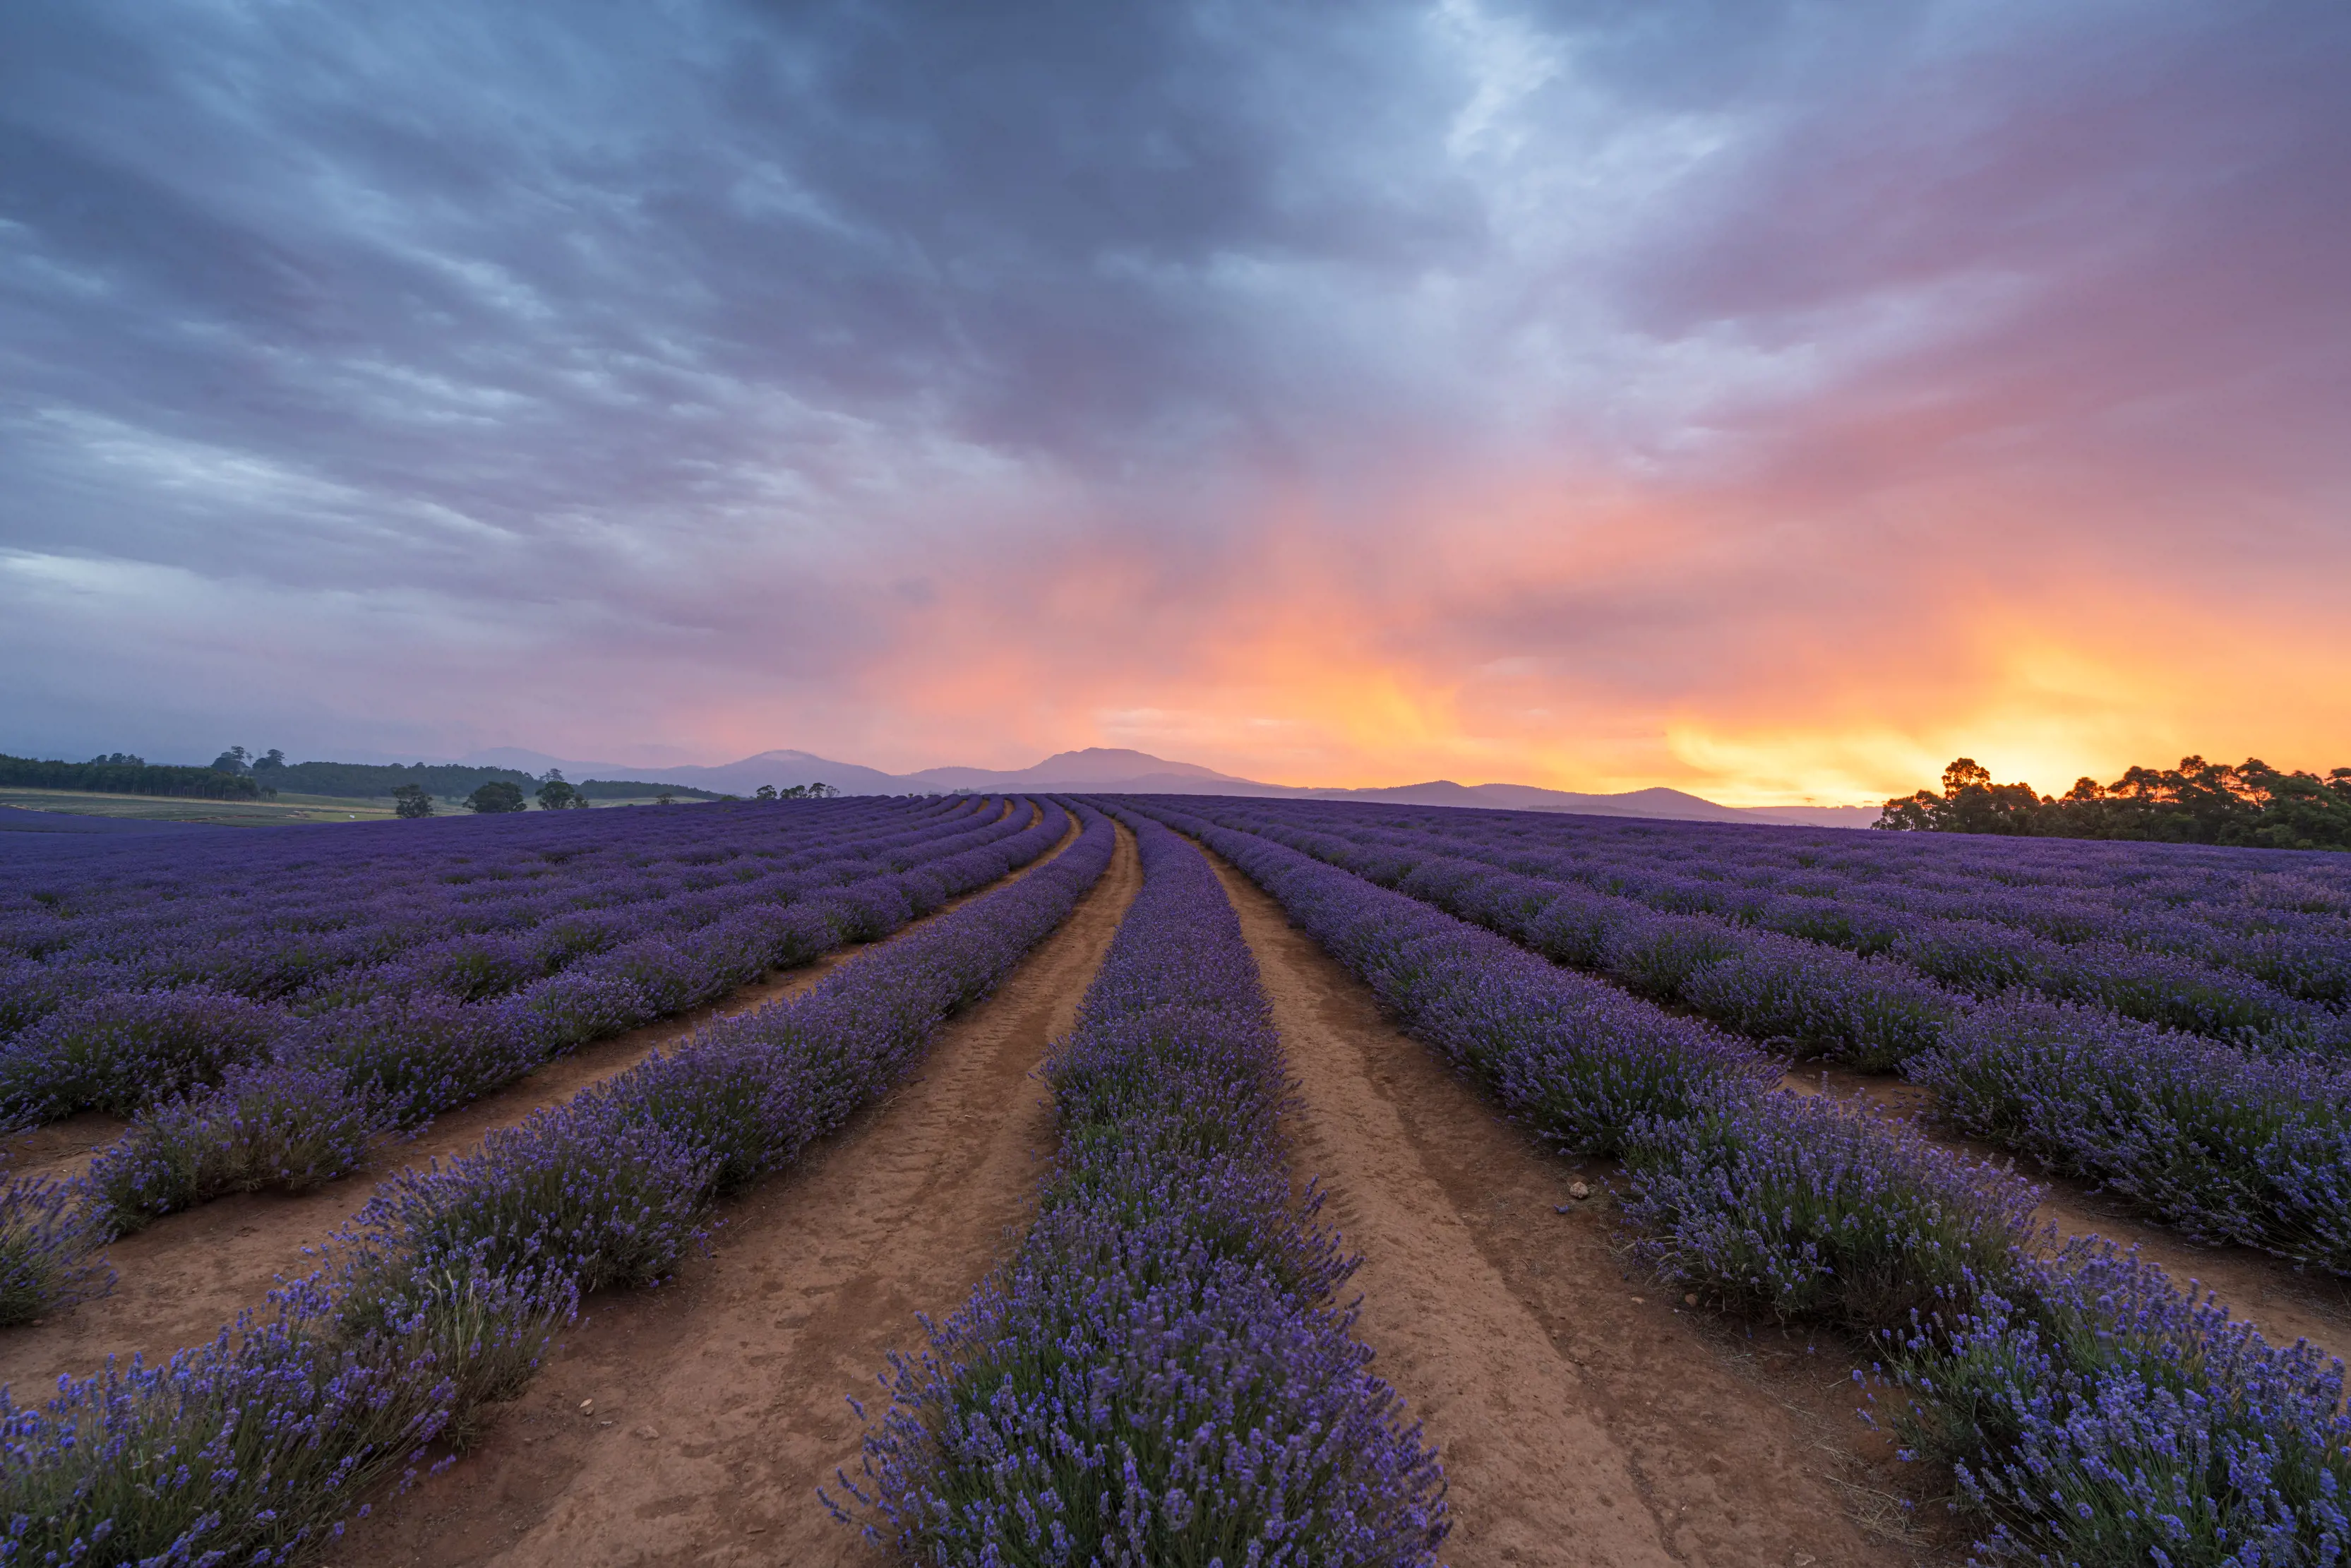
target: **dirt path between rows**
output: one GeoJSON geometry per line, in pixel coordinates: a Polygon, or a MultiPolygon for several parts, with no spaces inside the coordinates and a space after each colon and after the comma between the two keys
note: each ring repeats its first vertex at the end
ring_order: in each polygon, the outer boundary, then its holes
{"type": "Polygon", "coordinates": [[[1910,1123],[1936,1142],[1998,1165],[2014,1165],[2020,1175],[2045,1189],[2035,1217],[2063,1238],[2097,1236],[2137,1250],[2183,1287],[2193,1281],[2256,1327],[2272,1344],[2287,1345],[2304,1339],[2334,1354],[2351,1348],[2351,1284],[2249,1247],[2198,1244],[2139,1212],[2125,1199],[2091,1191],[2084,1184],[2048,1172],[1991,1144],[1963,1135],[1934,1117],[1937,1097],[1931,1090],[1893,1076],[1808,1061],[1783,1078],[1783,1085],[1799,1092],[1862,1095],[1880,1116],[1910,1123]]]}
{"type": "Polygon", "coordinates": [[[1069,834],[1028,867],[953,900],[879,943],[852,946],[739,988],[706,1007],[580,1048],[501,1090],[444,1114],[413,1140],[385,1139],[358,1171],[308,1193],[263,1192],[231,1196],[170,1217],[102,1250],[118,1273],[111,1294],[22,1327],[0,1330],[0,1385],[28,1399],[65,1377],[99,1369],[110,1355],[158,1357],[210,1339],[242,1312],[259,1307],[276,1281],[308,1274],[317,1264],[308,1252],[351,1218],[373,1195],[380,1180],[402,1168],[473,1152],[489,1132],[516,1124],[674,1044],[714,1019],[743,1014],[804,992],[833,969],[978,897],[996,892],[1060,855],[1077,838],[1074,819],[1069,834]]]}
{"type": "Polygon", "coordinates": [[[1773,1333],[1741,1338],[1627,1276],[1613,1249],[1604,1200],[1571,1201],[1572,1168],[1538,1147],[1384,1015],[1377,1002],[1243,875],[1212,855],[1256,955],[1303,1106],[1293,1123],[1294,1168],[1323,1178],[1330,1218],[1364,1260],[1351,1287],[1364,1297],[1358,1330],[1442,1452],[1455,1524],[1444,1555],[1457,1568],[1547,1563],[1868,1568],[1944,1561],[1925,1545],[1866,1533],[1853,1521],[1856,1494],[1890,1501],[1891,1454],[1854,1418],[1849,1360],[1773,1333]]]}
{"type": "Polygon", "coordinates": [[[1122,829],[1112,866],[1071,917],[990,998],[946,1026],[918,1076],[789,1171],[724,1210],[711,1256],[692,1262],[664,1290],[602,1298],[521,1400],[454,1467],[354,1527],[329,1561],[359,1568],[498,1563],[510,1568],[787,1563],[797,1568],[879,1561],[853,1531],[829,1518],[813,1494],[841,1466],[855,1471],[862,1427],[846,1396],[871,1397],[888,1350],[920,1351],[917,1311],[940,1317],[957,1309],[1028,1220],[1051,1130],[1034,1071],[1050,1038],[1065,1030],[1142,879],[1132,836],[1122,829]]]}

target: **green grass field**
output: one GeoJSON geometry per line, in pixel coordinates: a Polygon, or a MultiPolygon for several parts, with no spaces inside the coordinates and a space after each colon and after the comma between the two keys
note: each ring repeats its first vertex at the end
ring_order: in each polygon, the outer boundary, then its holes
{"type": "Polygon", "coordinates": [[[274,800],[224,800],[0,787],[0,805],[47,812],[153,821],[167,821],[258,826],[313,822],[382,820],[394,815],[390,800],[344,800],[299,795],[282,795],[274,800]]]}
{"type": "MultiPolygon", "coordinates": [[[[186,821],[243,826],[285,825],[387,820],[396,816],[390,799],[349,799],[287,793],[270,800],[220,800],[0,787],[0,805],[47,812],[153,821],[186,821]]],[[[595,809],[654,804],[651,797],[642,800],[599,800],[595,809]]],[[[462,804],[436,800],[436,813],[465,815],[462,804]]],[[[705,803],[680,799],[679,805],[705,803]]]]}

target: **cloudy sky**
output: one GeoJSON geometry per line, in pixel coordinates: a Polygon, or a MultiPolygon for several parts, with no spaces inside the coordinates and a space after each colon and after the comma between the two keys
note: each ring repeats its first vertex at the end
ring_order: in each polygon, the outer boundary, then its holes
{"type": "Polygon", "coordinates": [[[717,760],[785,746],[885,768],[1025,764],[1063,747],[1123,744],[1289,783],[1514,780],[1603,790],[1667,783],[1736,801],[1861,800],[1927,783],[1959,751],[2046,788],[2189,751],[2323,768],[2351,755],[2351,5],[2149,0],[1664,4],[737,5],[23,1],[0,9],[0,751],[204,758],[231,741],[308,755],[452,755],[498,744],[618,760],[717,760]]]}

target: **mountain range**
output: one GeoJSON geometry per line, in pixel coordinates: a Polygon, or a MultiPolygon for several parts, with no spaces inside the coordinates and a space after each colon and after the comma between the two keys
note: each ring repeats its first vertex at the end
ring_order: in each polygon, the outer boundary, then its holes
{"type": "Polygon", "coordinates": [[[636,779],[748,796],[762,783],[779,787],[824,782],[847,794],[896,794],[961,789],[1249,796],[1485,808],[1656,819],[1865,829],[1878,814],[1872,807],[1728,807],[1677,789],[1656,788],[1615,794],[1586,794],[1505,783],[1464,785],[1449,780],[1373,789],[1294,787],[1264,783],[1127,748],[1092,747],[1057,754],[1029,768],[1006,770],[949,766],[895,775],[792,749],[772,750],[719,766],[646,766],[565,759],[522,748],[500,747],[473,753],[460,759],[466,764],[517,768],[538,775],[557,768],[574,782],[591,778],[636,779]]]}

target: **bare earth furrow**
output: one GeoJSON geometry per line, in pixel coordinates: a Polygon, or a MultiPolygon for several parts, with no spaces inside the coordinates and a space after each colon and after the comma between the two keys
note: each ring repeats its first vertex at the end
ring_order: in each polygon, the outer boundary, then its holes
{"type": "Polygon", "coordinates": [[[915,1312],[946,1313],[961,1302],[1027,1219],[1050,1131],[1034,1071],[1050,1037],[1066,1030],[1140,880],[1132,838],[1123,831],[1111,868],[1064,924],[990,998],[944,1028],[919,1075],[778,1179],[723,1207],[713,1250],[661,1291],[599,1299],[527,1396],[457,1464],[354,1529],[329,1560],[376,1568],[410,1564],[600,1565],[748,1563],[842,1563],[870,1561],[857,1536],[823,1514],[813,1490],[855,1459],[862,1427],[846,1396],[867,1395],[889,1349],[920,1345],[915,1312]]]}
{"type": "Polygon", "coordinates": [[[1297,1168],[1320,1173],[1350,1250],[1363,1254],[1361,1337],[1380,1350],[1377,1370],[1404,1394],[1443,1453],[1455,1525],[1445,1555],[1458,1568],[1546,1563],[1888,1565],[1913,1563],[1923,1551],[1866,1534],[1851,1521],[1847,1489],[1885,1480],[1847,1393],[1820,1385],[1843,1377],[1841,1363],[1771,1369],[1771,1362],[1803,1363],[1802,1343],[1732,1346],[1659,1293],[1623,1277],[1600,1204],[1570,1201],[1571,1171],[1486,1105],[1432,1054],[1388,1020],[1369,991],[1343,972],[1250,881],[1217,862],[1259,964],[1301,1097],[1297,1168]]]}

